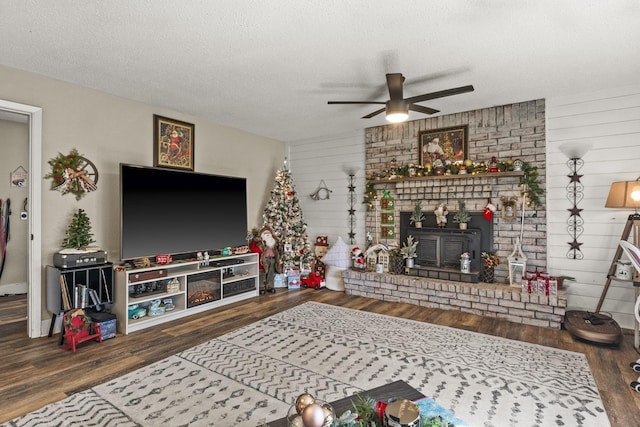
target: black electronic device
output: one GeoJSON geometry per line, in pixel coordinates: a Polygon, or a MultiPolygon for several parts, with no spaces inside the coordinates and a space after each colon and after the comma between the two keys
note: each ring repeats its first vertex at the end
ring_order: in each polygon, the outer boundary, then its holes
{"type": "Polygon", "coordinates": [[[247,215],[247,197],[246,178],[223,176],[186,171],[121,164],[120,170],[121,236],[121,260],[150,257],[160,254],[190,254],[228,247],[246,245],[247,215]]]}
{"type": "Polygon", "coordinates": [[[84,267],[103,264],[108,262],[107,256],[107,252],[100,249],[100,251],[71,253],[64,253],[58,252],[53,255],[53,265],[59,268],[84,267]]]}

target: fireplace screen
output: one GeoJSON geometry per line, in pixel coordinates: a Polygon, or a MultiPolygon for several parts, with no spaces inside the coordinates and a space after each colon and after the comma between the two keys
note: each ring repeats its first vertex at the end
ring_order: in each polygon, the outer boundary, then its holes
{"type": "Polygon", "coordinates": [[[419,243],[417,247],[417,257],[414,263],[423,268],[433,268],[460,271],[460,258],[463,253],[468,253],[470,257],[470,268],[474,271],[480,271],[481,267],[480,255],[482,251],[490,251],[493,243],[493,223],[485,220],[479,213],[472,213],[472,218],[468,230],[460,230],[455,223],[442,228],[436,226],[434,216],[427,216],[421,228],[412,227],[409,220],[411,212],[400,212],[400,227],[401,241],[406,241],[407,235],[412,235],[419,243]]]}
{"type": "Polygon", "coordinates": [[[454,268],[458,269],[460,265],[460,257],[462,253],[471,253],[472,258],[478,258],[473,256],[479,249],[479,233],[467,232],[463,234],[443,232],[437,229],[429,231],[427,230],[416,232],[414,237],[419,241],[416,264],[423,266],[431,266],[445,268],[454,268]]]}

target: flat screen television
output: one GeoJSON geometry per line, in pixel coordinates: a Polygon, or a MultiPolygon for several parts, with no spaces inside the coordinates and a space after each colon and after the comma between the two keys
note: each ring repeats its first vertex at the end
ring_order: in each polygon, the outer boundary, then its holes
{"type": "Polygon", "coordinates": [[[121,250],[121,260],[125,261],[143,257],[154,257],[159,254],[186,254],[202,251],[220,250],[225,247],[246,245],[247,223],[247,201],[246,178],[233,177],[124,164],[120,164],[121,250]]]}

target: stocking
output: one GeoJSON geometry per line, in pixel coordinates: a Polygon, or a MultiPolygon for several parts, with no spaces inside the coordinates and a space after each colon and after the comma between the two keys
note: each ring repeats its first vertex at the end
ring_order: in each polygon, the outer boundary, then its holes
{"type": "Polygon", "coordinates": [[[493,213],[497,210],[496,206],[492,204],[490,199],[488,199],[488,203],[482,213],[483,217],[488,221],[492,221],[493,217],[493,213]]]}

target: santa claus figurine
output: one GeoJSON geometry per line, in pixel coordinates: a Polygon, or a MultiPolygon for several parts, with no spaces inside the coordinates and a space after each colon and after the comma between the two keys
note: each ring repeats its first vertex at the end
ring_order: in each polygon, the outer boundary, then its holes
{"type": "Polygon", "coordinates": [[[261,266],[264,272],[261,282],[263,283],[259,293],[263,294],[266,292],[275,292],[274,283],[276,273],[281,273],[282,268],[280,247],[276,238],[273,232],[269,226],[265,225],[260,232],[260,239],[258,243],[258,246],[261,252],[261,266]]]}
{"type": "Polygon", "coordinates": [[[444,228],[446,226],[448,210],[444,204],[439,204],[434,213],[438,227],[444,228]]]}
{"type": "Polygon", "coordinates": [[[354,247],[352,250],[353,265],[355,268],[364,269],[365,267],[365,256],[361,249],[358,247],[354,247]]]}

